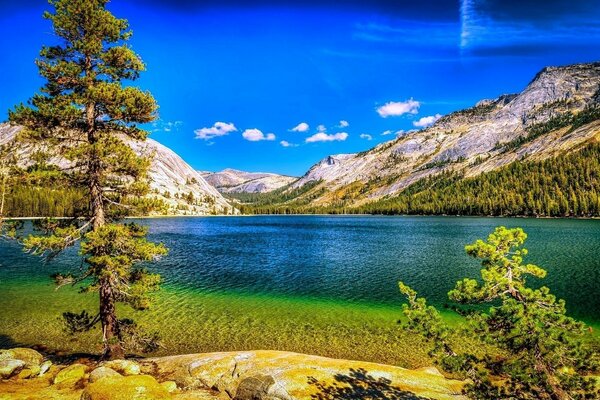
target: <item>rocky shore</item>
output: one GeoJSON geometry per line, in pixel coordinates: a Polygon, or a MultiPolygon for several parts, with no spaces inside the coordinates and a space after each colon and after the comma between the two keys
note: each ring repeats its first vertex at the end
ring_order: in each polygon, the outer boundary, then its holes
{"type": "Polygon", "coordinates": [[[353,399],[465,399],[461,394],[463,382],[445,378],[434,368],[411,370],[387,365],[356,361],[340,360],[280,351],[249,351],[182,355],[156,358],[119,360],[102,362],[89,357],[73,357],[68,362],[60,361],[52,362],[34,349],[16,348],[0,351],[0,400],[27,399],[137,400],[156,399],[230,399],[238,400],[353,399]]]}

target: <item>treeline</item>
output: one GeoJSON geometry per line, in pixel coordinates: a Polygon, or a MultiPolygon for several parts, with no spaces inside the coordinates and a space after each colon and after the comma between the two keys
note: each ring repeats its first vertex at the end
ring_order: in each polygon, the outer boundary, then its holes
{"type": "MultiPolygon", "coordinates": [[[[5,197],[4,212],[4,217],[71,217],[87,211],[88,207],[85,188],[73,188],[66,185],[28,185],[20,184],[10,188],[5,197]]],[[[160,198],[152,197],[132,197],[123,199],[120,202],[125,206],[120,208],[115,206],[111,208],[111,213],[123,216],[145,216],[153,214],[167,215],[170,211],[167,203],[160,198]]]]}
{"type": "Polygon", "coordinates": [[[68,217],[76,215],[77,210],[85,209],[87,205],[84,199],[85,193],[83,189],[63,187],[61,188],[55,188],[39,186],[20,185],[12,187],[6,195],[4,208],[6,217],[68,217]]]}
{"type": "Polygon", "coordinates": [[[518,161],[497,170],[488,172],[472,178],[462,178],[456,175],[444,174],[422,180],[410,186],[396,197],[379,201],[354,209],[358,212],[377,214],[435,214],[513,216],[544,216],[557,217],[566,216],[587,217],[600,215],[600,144],[592,144],[575,153],[563,155],[537,162],[529,161],[518,161]]]}
{"type": "Polygon", "coordinates": [[[227,198],[239,202],[236,206],[242,214],[271,214],[276,213],[280,214],[291,213],[299,213],[303,209],[310,206],[311,201],[321,195],[325,189],[318,190],[314,193],[309,193],[314,188],[322,182],[320,180],[308,183],[298,188],[291,189],[291,184],[285,186],[267,193],[223,193],[227,198]]]}
{"type": "MultiPolygon", "coordinates": [[[[302,213],[349,214],[472,215],[511,216],[587,217],[600,216],[600,144],[591,144],[576,152],[562,155],[542,161],[517,161],[499,169],[470,178],[450,172],[420,180],[395,196],[359,206],[350,205],[355,199],[351,196],[340,199],[333,205],[315,207],[311,202],[325,194],[326,188],[316,188],[322,182],[316,181],[290,191],[290,185],[268,193],[244,193],[226,194],[240,203],[236,205],[243,214],[298,214],[302,213]]],[[[46,216],[65,217],[76,215],[76,211],[88,206],[84,201],[85,189],[56,184],[50,186],[19,184],[10,188],[5,200],[5,216],[14,217],[46,216]]],[[[130,201],[138,209],[133,215],[146,215],[159,210],[166,214],[168,207],[161,199],[144,198],[130,201]]]]}
{"type": "Polygon", "coordinates": [[[312,206],[305,201],[274,204],[270,206],[263,204],[247,204],[242,210],[247,213],[276,214],[317,213],[340,214],[377,214],[444,215],[535,216],[561,217],[570,216],[583,217],[600,216],[600,144],[591,144],[576,152],[562,155],[541,161],[517,161],[497,170],[488,172],[475,177],[465,178],[459,174],[450,172],[423,179],[406,188],[398,195],[359,206],[350,206],[352,200],[348,199],[331,206],[317,207],[312,206]]]}

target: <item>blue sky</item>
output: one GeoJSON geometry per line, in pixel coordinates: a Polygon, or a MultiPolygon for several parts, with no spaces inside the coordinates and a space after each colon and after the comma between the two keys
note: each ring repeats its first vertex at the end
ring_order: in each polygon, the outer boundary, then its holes
{"type": "MultiPolygon", "coordinates": [[[[108,7],[117,16],[129,19],[134,34],[131,44],[147,64],[148,70],[136,84],[152,92],[160,105],[160,120],[148,129],[153,130],[151,137],[172,148],[197,170],[218,170],[228,167],[253,171],[269,171],[300,176],[313,164],[329,154],[357,152],[393,138],[396,133],[424,127],[441,115],[472,105],[479,100],[521,90],[543,66],[600,60],[600,9],[595,1],[476,0],[412,2],[401,0],[390,1],[326,0],[269,1],[113,0],[108,7]]],[[[42,44],[53,42],[50,23],[40,17],[49,6],[42,0],[0,1],[0,44],[3,50],[0,65],[0,120],[6,120],[8,108],[27,100],[41,85],[34,62],[42,44]]]]}

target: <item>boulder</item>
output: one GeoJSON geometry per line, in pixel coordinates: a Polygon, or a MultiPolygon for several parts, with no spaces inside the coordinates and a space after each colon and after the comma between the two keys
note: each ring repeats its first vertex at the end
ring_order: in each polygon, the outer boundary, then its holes
{"type": "Polygon", "coordinates": [[[33,375],[33,371],[27,368],[23,368],[17,375],[17,378],[20,379],[28,379],[32,377],[33,375]]]}
{"type": "Polygon", "coordinates": [[[23,361],[27,364],[32,365],[40,365],[42,362],[44,357],[38,352],[32,349],[26,348],[14,348],[12,349],[4,350],[0,350],[0,361],[10,359],[19,360],[23,361]]]}
{"type": "Polygon", "coordinates": [[[85,376],[87,368],[84,364],[73,364],[59,371],[54,380],[54,384],[64,388],[69,387],[73,387],[83,380],[85,376]]]}
{"type": "Polygon", "coordinates": [[[90,373],[89,378],[89,382],[92,383],[97,381],[106,377],[121,376],[119,373],[112,369],[104,366],[102,366],[95,369],[90,373]]]}
{"type": "Polygon", "coordinates": [[[176,392],[178,389],[176,382],[172,381],[165,381],[160,383],[160,385],[164,388],[170,393],[176,392]]]}
{"type": "Polygon", "coordinates": [[[256,375],[243,379],[238,386],[234,400],[267,400],[271,398],[268,394],[269,390],[275,383],[275,381],[273,377],[269,375],[256,375]]]}
{"type": "Polygon", "coordinates": [[[15,374],[19,373],[25,366],[26,364],[24,361],[15,359],[5,359],[0,361],[0,378],[5,379],[9,378],[15,374]]]}
{"type": "Polygon", "coordinates": [[[20,379],[28,379],[39,375],[40,371],[40,367],[36,365],[30,365],[20,371],[18,375],[19,380],[20,379]]]}
{"type": "Polygon", "coordinates": [[[147,375],[133,375],[129,376],[109,376],[88,385],[83,392],[80,400],[155,400],[168,399],[171,397],[167,389],[157,382],[154,377],[147,375]]]}
{"type": "Polygon", "coordinates": [[[39,376],[43,376],[50,368],[52,366],[52,362],[48,360],[47,360],[40,365],[40,369],[39,376]]]}
{"type": "Polygon", "coordinates": [[[134,361],[130,360],[113,360],[107,362],[102,365],[106,367],[114,370],[125,376],[134,375],[140,375],[140,368],[139,364],[134,361]]]}

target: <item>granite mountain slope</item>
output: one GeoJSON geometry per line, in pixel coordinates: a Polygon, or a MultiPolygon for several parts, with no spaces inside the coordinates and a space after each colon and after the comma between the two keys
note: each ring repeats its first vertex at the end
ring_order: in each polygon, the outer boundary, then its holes
{"type": "MultiPolygon", "coordinates": [[[[205,181],[203,177],[172,150],[156,141],[151,139],[141,142],[134,141],[130,139],[125,139],[137,154],[143,154],[152,158],[149,174],[151,193],[147,196],[162,200],[168,207],[167,214],[176,215],[198,215],[234,213],[236,211],[222,195],[212,186],[205,181]]],[[[6,124],[0,124],[0,145],[13,142],[20,128],[6,124]]],[[[19,150],[21,163],[27,164],[34,149],[26,146],[19,150]]],[[[67,160],[55,158],[51,162],[63,167],[67,165],[67,160]]]]}
{"type": "Polygon", "coordinates": [[[467,177],[494,170],[517,160],[540,160],[577,149],[600,135],[600,62],[559,67],[548,67],[539,72],[521,93],[501,96],[492,100],[482,100],[473,107],[446,115],[429,128],[411,132],[361,153],[331,155],[313,166],[308,172],[292,185],[290,190],[300,188],[311,182],[314,187],[300,195],[309,199],[313,206],[327,206],[343,202],[350,207],[399,193],[408,186],[426,177],[436,175],[444,171],[460,172],[467,177]]]}

